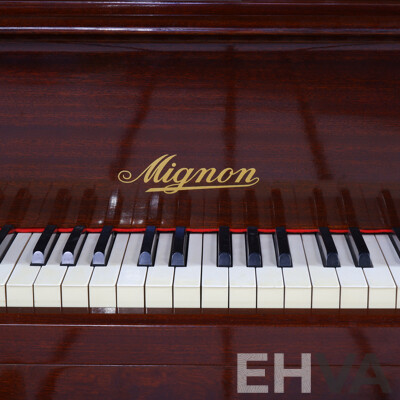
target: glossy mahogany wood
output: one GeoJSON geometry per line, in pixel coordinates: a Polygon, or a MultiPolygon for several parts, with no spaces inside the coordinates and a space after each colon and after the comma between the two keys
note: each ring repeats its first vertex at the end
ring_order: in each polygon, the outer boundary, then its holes
{"type": "MultiPolygon", "coordinates": [[[[36,365],[0,365],[0,395],[3,400],[29,399],[70,400],[70,399],[95,400],[99,398],[110,400],[119,399],[187,399],[243,399],[250,398],[261,399],[265,398],[279,400],[283,396],[293,398],[326,399],[330,400],[345,399],[352,400],[356,399],[365,400],[394,398],[400,390],[400,370],[398,366],[381,366],[382,371],[389,383],[392,393],[384,395],[377,385],[362,385],[358,394],[350,393],[351,386],[360,367],[355,365],[350,369],[349,374],[340,394],[331,393],[319,367],[315,366],[311,367],[312,381],[312,394],[300,394],[300,379],[285,379],[285,395],[273,393],[273,368],[269,365],[258,364],[257,367],[265,370],[266,378],[248,378],[249,385],[268,385],[271,392],[267,394],[238,394],[236,387],[237,367],[205,366],[201,367],[195,366],[90,366],[36,365]]],[[[339,376],[342,366],[331,366],[332,375],[339,376]]],[[[299,363],[294,363],[293,368],[301,367],[299,363]]]]}
{"type": "Polygon", "coordinates": [[[2,156],[0,162],[0,224],[13,223],[20,228],[42,228],[49,223],[68,228],[81,223],[94,229],[109,224],[118,227],[142,227],[151,224],[161,227],[216,228],[221,225],[241,228],[251,225],[268,228],[285,225],[289,228],[315,228],[322,224],[334,228],[390,228],[398,223],[400,195],[399,156],[399,83],[395,78],[400,62],[398,35],[400,6],[398,1],[339,1],[332,3],[311,0],[267,1],[263,0],[225,1],[70,1],[32,1],[17,0],[0,3],[0,130],[2,134],[2,156]],[[162,154],[176,154],[177,168],[256,168],[260,183],[248,188],[184,191],[173,194],[145,192],[154,185],[142,183],[124,184],[117,180],[118,172],[127,169],[135,176],[162,154]]]}
{"type": "MultiPolygon", "coordinates": [[[[302,228],[333,227],[390,228],[398,224],[400,212],[399,123],[400,109],[398,71],[400,66],[399,1],[345,1],[245,1],[147,2],[25,1],[3,1],[0,5],[0,114],[1,149],[0,168],[0,224],[13,223],[20,228],[41,228],[51,223],[65,228],[80,224],[95,228],[110,224],[116,227],[143,227],[151,223],[160,227],[216,228],[221,225],[302,228]],[[261,182],[248,189],[227,189],[158,194],[145,192],[151,185],[118,183],[116,174],[124,168],[139,174],[151,161],[164,154],[176,154],[179,167],[256,168],[261,182]]],[[[236,358],[238,352],[284,352],[288,364],[298,366],[300,352],[324,352],[336,376],[347,354],[355,353],[357,366],[365,353],[375,352],[394,393],[399,393],[400,362],[398,347],[400,320],[398,311],[239,310],[202,312],[162,310],[108,310],[85,313],[5,310],[0,316],[0,399],[10,399],[216,398],[244,398],[236,394],[236,358]]],[[[313,358],[313,394],[308,398],[332,398],[313,358]]],[[[383,398],[373,387],[364,387],[359,398],[383,398]]],[[[298,382],[292,381],[286,391],[294,397],[299,393],[298,382]]],[[[272,377],[271,365],[266,366],[267,376],[272,377]]],[[[340,398],[356,398],[346,392],[340,398]]]]}
{"type": "Polygon", "coordinates": [[[289,228],[317,228],[322,221],[331,227],[391,228],[398,220],[400,209],[400,137],[398,133],[400,110],[398,71],[400,67],[400,45],[396,42],[359,42],[354,39],[346,42],[266,41],[259,38],[247,43],[237,39],[200,38],[194,42],[185,40],[137,39],[39,38],[35,40],[2,37],[0,44],[0,130],[2,134],[2,156],[0,160],[0,224],[11,223],[20,228],[44,227],[49,223],[68,228],[80,223],[92,228],[110,224],[116,227],[143,227],[149,223],[161,227],[216,228],[221,225],[242,228],[250,225],[268,229],[285,224],[289,228]],[[117,180],[117,173],[125,168],[137,175],[154,160],[164,154],[176,154],[177,167],[256,168],[260,183],[248,188],[184,191],[173,194],[145,192],[155,184],[124,184],[117,180]]]}
{"type": "MultiPolygon", "coordinates": [[[[238,394],[236,390],[236,367],[209,366],[200,368],[195,366],[60,366],[34,365],[0,365],[0,394],[4,400],[29,399],[96,399],[100,398],[109,400],[138,398],[159,400],[160,399],[244,399],[249,398],[262,399],[266,397],[279,400],[283,396],[293,398],[301,398],[299,379],[287,379],[285,383],[285,395],[272,393],[274,372],[271,366],[256,365],[266,371],[266,378],[248,378],[249,384],[269,385],[270,394],[238,394]]],[[[389,382],[392,393],[385,396],[377,386],[366,385],[361,387],[357,395],[349,392],[359,367],[355,365],[350,371],[348,378],[340,394],[330,392],[319,367],[312,367],[312,393],[306,396],[310,399],[327,399],[331,400],[344,399],[382,399],[389,398],[400,391],[399,383],[400,379],[399,367],[391,366],[382,366],[381,370],[389,382]]],[[[332,366],[331,370],[334,377],[340,373],[342,367],[332,366]]],[[[300,367],[296,363],[293,368],[300,367]]]]}
{"type": "Polygon", "coordinates": [[[238,310],[228,314],[222,310],[216,310],[212,313],[196,314],[189,310],[184,314],[165,313],[147,314],[89,314],[82,311],[78,314],[16,314],[10,309],[10,314],[1,314],[0,363],[7,363],[11,358],[15,363],[42,364],[53,364],[54,349],[65,351],[58,361],[63,364],[95,365],[147,365],[151,364],[166,365],[236,365],[236,355],[237,351],[252,352],[272,351],[288,353],[288,362],[294,360],[300,348],[307,349],[311,352],[325,352],[332,363],[339,364],[348,352],[364,353],[369,350],[377,353],[382,364],[389,365],[400,365],[400,355],[394,351],[398,346],[398,334],[400,327],[400,312],[384,310],[372,312],[354,311],[267,310],[258,314],[253,310],[238,310]],[[314,339],[321,335],[325,338],[320,341],[314,339]]]}
{"type": "Polygon", "coordinates": [[[190,34],[225,35],[233,34],[279,36],[283,35],[330,36],[359,36],[382,35],[386,37],[400,35],[399,25],[400,3],[395,0],[384,1],[360,0],[326,2],[319,0],[276,0],[272,1],[260,0],[243,0],[153,1],[131,1],[121,2],[112,0],[95,2],[76,0],[69,1],[49,0],[32,2],[24,0],[7,0],[0,3],[0,34],[70,34],[145,35],[151,33],[155,34],[184,35],[190,34]]]}
{"type": "MultiPolygon", "coordinates": [[[[133,393],[142,398],[154,398],[162,393],[161,397],[200,398],[206,394],[214,398],[242,398],[236,394],[236,375],[237,353],[244,352],[284,353],[286,365],[294,367],[299,366],[300,353],[312,353],[312,398],[330,394],[315,357],[316,353],[324,353],[334,372],[338,373],[348,353],[356,354],[351,374],[353,378],[366,353],[375,353],[394,394],[399,391],[400,358],[398,348],[400,324],[400,312],[387,310],[367,311],[266,310],[258,314],[251,310],[238,310],[228,314],[222,309],[196,315],[191,310],[182,310],[180,314],[93,314],[85,313],[43,314],[19,313],[11,309],[0,315],[0,394],[7,393],[6,398],[12,393],[22,397],[22,392],[29,398],[37,398],[39,393],[47,398],[67,398],[73,389],[79,398],[93,398],[101,392],[107,398],[112,398],[112,393],[117,393],[119,398],[126,398],[133,393]]],[[[381,394],[372,386],[365,386],[359,395],[348,398],[375,398],[381,394]]],[[[266,362],[267,379],[251,382],[257,384],[271,384],[272,372],[271,364],[266,362]]],[[[287,387],[287,393],[299,393],[298,382],[294,380],[287,387]]],[[[351,379],[346,384],[343,396],[349,396],[347,392],[351,379]]]]}

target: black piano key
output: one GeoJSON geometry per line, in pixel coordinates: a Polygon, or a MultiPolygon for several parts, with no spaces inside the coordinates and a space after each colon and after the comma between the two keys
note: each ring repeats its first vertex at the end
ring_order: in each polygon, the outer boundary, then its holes
{"type": "Polygon", "coordinates": [[[154,266],[154,262],[157,244],[156,226],[148,226],[144,234],[141,248],[138,262],[138,266],[154,266]]]}
{"type": "Polygon", "coordinates": [[[56,240],[58,236],[54,234],[56,227],[55,225],[48,225],[44,230],[34,248],[31,261],[31,265],[36,266],[45,265],[55,244],[56,240]]]}
{"type": "Polygon", "coordinates": [[[0,233],[0,262],[2,261],[16,235],[17,234],[10,234],[10,230],[11,232],[14,228],[14,225],[5,225],[1,228],[0,233]]]}
{"type": "Polygon", "coordinates": [[[172,243],[171,250],[170,262],[170,266],[179,267],[186,267],[187,239],[187,235],[185,227],[177,227],[175,231],[172,243]]]}
{"type": "Polygon", "coordinates": [[[82,233],[85,228],[84,226],[76,226],[71,233],[65,245],[63,250],[62,255],[61,265],[66,266],[76,265],[76,263],[83,245],[85,237],[82,233]]]}
{"type": "Polygon", "coordinates": [[[349,246],[356,266],[363,268],[368,268],[372,267],[372,264],[369,251],[361,233],[359,229],[354,227],[349,228],[350,233],[347,237],[349,246]]]}
{"type": "Polygon", "coordinates": [[[389,236],[395,249],[398,254],[399,258],[400,256],[400,227],[395,227],[397,228],[393,228],[394,234],[389,236]]]}
{"type": "Polygon", "coordinates": [[[319,227],[319,233],[316,234],[317,242],[321,253],[323,264],[326,267],[332,268],[336,268],[340,267],[340,263],[338,253],[329,228],[325,227],[319,227]]]}
{"type": "Polygon", "coordinates": [[[113,227],[111,226],[105,226],[102,230],[94,250],[94,253],[92,261],[92,266],[106,266],[108,261],[115,235],[112,233],[113,227]]]}
{"type": "Polygon", "coordinates": [[[262,267],[262,259],[260,241],[258,230],[256,227],[247,227],[246,241],[247,261],[247,267],[253,267],[257,268],[262,267]]]}
{"type": "Polygon", "coordinates": [[[288,268],[292,267],[292,259],[291,255],[288,241],[287,234],[285,227],[277,227],[274,235],[274,239],[277,262],[278,267],[284,268],[288,268]]]}
{"type": "Polygon", "coordinates": [[[231,234],[229,228],[230,227],[222,226],[219,228],[218,239],[218,246],[217,263],[218,267],[232,267],[232,253],[231,234]]]}

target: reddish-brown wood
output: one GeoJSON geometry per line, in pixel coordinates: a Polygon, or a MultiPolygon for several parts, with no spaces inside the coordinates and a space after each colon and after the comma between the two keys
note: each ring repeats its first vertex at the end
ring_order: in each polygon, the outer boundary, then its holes
{"type": "MultiPolygon", "coordinates": [[[[256,365],[266,370],[266,378],[249,378],[248,383],[255,385],[269,385],[270,392],[266,394],[238,394],[236,388],[236,367],[206,366],[107,366],[19,365],[0,365],[0,395],[3,400],[30,399],[49,399],[53,400],[64,399],[96,399],[100,398],[109,400],[120,399],[178,399],[243,399],[251,398],[260,399],[281,399],[285,397],[298,398],[338,400],[338,398],[347,400],[396,398],[396,393],[399,393],[400,369],[396,366],[382,366],[381,369],[389,383],[392,393],[386,395],[381,392],[379,386],[369,385],[362,386],[358,394],[350,393],[351,385],[358,370],[358,365],[352,368],[341,393],[331,393],[319,367],[312,367],[312,394],[301,394],[299,378],[285,379],[285,394],[273,393],[273,380],[274,372],[271,366],[256,365]]],[[[337,376],[341,370],[341,366],[331,366],[332,375],[337,376]]],[[[301,365],[296,363],[295,368],[301,365]]]]}
{"type": "Polygon", "coordinates": [[[378,354],[380,362],[385,365],[400,365],[400,355],[397,351],[400,326],[400,313],[396,311],[365,312],[361,311],[342,312],[334,311],[266,311],[262,314],[256,314],[254,310],[229,314],[216,310],[215,314],[146,314],[142,315],[128,314],[38,314],[3,314],[0,319],[1,330],[0,343],[0,364],[8,362],[34,364],[52,364],[56,353],[61,353],[57,362],[70,365],[209,365],[236,365],[236,352],[287,352],[287,362],[294,362],[298,352],[325,353],[333,364],[339,365],[346,354],[353,352],[360,354],[374,352],[378,354]]]}
{"type": "Polygon", "coordinates": [[[70,1],[54,0],[37,1],[21,0],[2,1],[0,8],[0,34],[74,34],[141,35],[154,34],[185,35],[189,34],[222,35],[264,35],[268,36],[303,35],[315,37],[326,36],[398,36],[400,32],[399,20],[400,8],[399,1],[393,0],[380,2],[359,0],[327,2],[319,0],[290,0],[286,1],[246,0],[239,1],[231,0],[167,1],[138,1],[120,2],[111,0],[94,2],[77,0],[70,1]]]}
{"type": "MultiPolygon", "coordinates": [[[[400,66],[400,3],[396,1],[263,1],[97,1],[14,1],[0,3],[0,225],[11,222],[18,228],[42,228],[50,222],[64,228],[82,224],[94,229],[110,223],[117,228],[134,228],[154,224],[161,228],[217,228],[220,224],[240,229],[252,224],[261,227],[315,228],[322,225],[340,229],[353,225],[366,229],[390,228],[399,224],[400,206],[400,83],[397,77],[400,66]],[[177,168],[256,168],[260,182],[251,187],[183,191],[173,194],[145,192],[157,183],[123,184],[116,179],[120,170],[130,170],[135,177],[162,154],[176,154],[177,168]]],[[[285,353],[286,365],[298,366],[300,353],[312,353],[312,393],[309,398],[337,399],[339,395],[330,393],[314,355],[324,353],[336,376],[349,352],[357,355],[350,376],[354,377],[365,353],[375,353],[392,390],[391,398],[398,398],[400,377],[400,315],[397,310],[341,311],[294,310],[236,311],[208,310],[103,310],[81,311],[7,310],[0,314],[0,399],[74,399],[249,398],[237,394],[236,365],[238,352],[285,353]]],[[[376,386],[364,386],[358,396],[349,393],[350,377],[339,398],[386,398],[376,386]]],[[[285,394],[299,398],[299,380],[289,380],[285,394]]],[[[252,384],[269,384],[272,392],[272,364],[266,364],[266,380],[252,380],[252,384]]],[[[270,392],[269,398],[283,398],[270,392]]]]}
{"type": "MultiPolygon", "coordinates": [[[[205,398],[238,398],[236,377],[237,353],[268,353],[271,361],[274,353],[284,353],[286,366],[299,367],[300,353],[312,353],[312,398],[333,397],[321,372],[316,354],[324,353],[335,374],[339,372],[347,355],[353,353],[355,357],[351,373],[342,392],[344,398],[374,398],[383,394],[377,386],[364,386],[358,396],[348,393],[350,384],[366,353],[374,353],[394,395],[399,392],[398,381],[400,366],[398,338],[400,331],[399,311],[316,311],[304,310],[266,311],[260,314],[244,310],[228,314],[221,310],[196,315],[187,310],[180,314],[92,314],[84,313],[44,314],[18,313],[10,311],[0,315],[0,392],[3,398],[18,398],[22,392],[29,398],[69,398],[73,390],[78,398],[96,398],[100,392],[106,398],[127,398],[133,394],[146,398],[205,398]]],[[[249,384],[267,384],[273,386],[272,362],[253,364],[253,366],[266,366],[267,378],[250,378],[249,384]]],[[[289,378],[285,392],[294,395],[300,392],[298,380],[289,378]]]]}
{"type": "Polygon", "coordinates": [[[216,228],[223,223],[237,229],[252,224],[265,229],[285,224],[290,228],[316,228],[321,222],[337,229],[355,224],[366,229],[390,228],[397,223],[400,210],[400,120],[399,82],[396,78],[400,65],[400,48],[397,42],[288,42],[266,42],[259,38],[246,43],[233,38],[215,42],[204,38],[195,42],[154,39],[64,39],[12,39],[3,37],[0,42],[0,130],[2,134],[0,180],[2,195],[0,224],[13,223],[20,228],[44,227],[48,222],[69,228],[80,222],[95,229],[109,222],[116,227],[142,227],[149,223],[168,228],[182,225],[192,228],[216,228]],[[158,184],[138,182],[129,185],[117,180],[118,171],[129,169],[135,177],[162,154],[176,154],[177,167],[210,168],[256,168],[260,183],[248,188],[183,191],[173,194],[145,192],[158,184]]]}

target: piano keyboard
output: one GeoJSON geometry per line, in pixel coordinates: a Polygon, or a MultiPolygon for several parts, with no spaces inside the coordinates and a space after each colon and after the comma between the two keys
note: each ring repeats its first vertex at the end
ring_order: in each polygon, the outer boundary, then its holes
{"type": "Polygon", "coordinates": [[[280,226],[274,234],[259,233],[256,228],[248,228],[247,233],[231,233],[227,227],[221,227],[218,233],[188,233],[181,226],[173,233],[158,233],[154,227],[148,227],[145,233],[114,233],[110,227],[104,227],[101,233],[85,233],[84,227],[76,227],[72,233],[57,233],[54,226],[47,227],[43,233],[12,233],[12,227],[4,226],[0,232],[0,307],[112,308],[333,308],[400,308],[400,249],[399,230],[395,229],[393,234],[363,234],[356,228],[351,228],[347,234],[331,234],[327,228],[321,228],[319,234],[289,234],[280,226]]]}

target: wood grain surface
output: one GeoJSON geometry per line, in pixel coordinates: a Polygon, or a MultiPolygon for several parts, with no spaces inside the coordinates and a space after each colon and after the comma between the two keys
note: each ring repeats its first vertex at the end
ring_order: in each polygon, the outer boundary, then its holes
{"type": "Polygon", "coordinates": [[[0,3],[0,34],[39,35],[47,34],[56,35],[64,34],[73,35],[148,35],[149,33],[157,35],[239,35],[290,36],[301,35],[317,38],[324,36],[349,36],[368,37],[373,36],[398,37],[400,30],[399,20],[400,8],[399,2],[395,0],[387,0],[379,2],[371,0],[340,0],[333,2],[317,0],[273,0],[193,0],[130,1],[101,0],[96,2],[77,0],[68,1],[58,0],[31,1],[27,0],[7,0],[0,3]]]}
{"type": "MultiPolygon", "coordinates": [[[[355,226],[369,230],[399,226],[400,204],[400,78],[400,3],[396,1],[267,1],[263,0],[227,1],[45,1],[7,0],[0,3],[0,225],[11,222],[18,228],[41,228],[50,223],[66,229],[81,223],[95,229],[111,223],[115,228],[135,228],[153,224],[160,228],[215,228],[219,226],[273,228],[281,224],[293,229],[323,226],[339,229],[355,226]],[[156,182],[121,183],[117,174],[125,169],[137,177],[149,164],[164,154],[175,155],[176,168],[255,169],[259,183],[245,188],[183,190],[173,194],[147,191],[158,187],[156,182]]],[[[300,353],[312,353],[312,399],[396,399],[400,390],[399,310],[271,310],[209,311],[178,310],[8,310],[0,310],[0,399],[196,399],[265,398],[265,395],[238,395],[237,390],[237,352],[284,353],[286,366],[298,367],[300,353]],[[363,386],[358,396],[348,392],[365,354],[374,353],[393,392],[384,395],[375,384],[363,386]],[[341,394],[330,393],[315,354],[323,352],[337,377],[348,354],[354,354],[354,363],[341,394]]],[[[267,362],[265,380],[253,379],[250,383],[270,385],[269,398],[283,398],[272,393],[273,367],[267,362]]],[[[288,398],[300,398],[299,379],[289,379],[284,385],[288,398]]]]}
{"type": "MultiPolygon", "coordinates": [[[[9,310],[9,312],[0,314],[0,398],[13,399],[37,399],[98,398],[101,393],[102,398],[196,398],[248,398],[237,393],[237,353],[268,353],[271,361],[274,353],[284,353],[286,367],[299,368],[300,353],[312,353],[312,393],[306,396],[314,399],[323,396],[334,400],[338,394],[330,391],[318,362],[317,353],[323,353],[336,377],[349,353],[355,355],[348,377],[340,394],[341,398],[388,398],[377,385],[363,385],[357,395],[348,392],[366,354],[374,353],[392,391],[391,396],[395,396],[399,389],[400,360],[398,346],[400,320],[398,311],[336,311],[332,310],[316,311],[305,310],[265,311],[262,315],[250,310],[243,310],[228,314],[221,309],[197,315],[185,310],[182,314],[155,314],[59,313],[32,314],[9,310]]],[[[273,398],[273,370],[271,362],[249,364],[266,370],[266,378],[248,378],[248,384],[268,384],[273,398]]],[[[286,379],[285,394],[300,397],[299,379],[286,379]]],[[[251,396],[262,398],[261,394],[251,396]]],[[[370,370],[368,376],[374,376],[370,370]]]]}
{"type": "Polygon", "coordinates": [[[159,39],[77,37],[73,39],[44,37],[35,39],[1,36],[0,41],[0,123],[2,157],[0,161],[0,224],[12,223],[21,228],[42,228],[49,223],[68,228],[80,223],[95,229],[109,223],[117,227],[142,227],[149,224],[170,228],[180,225],[192,228],[215,228],[222,224],[241,229],[251,224],[266,229],[285,224],[289,228],[314,228],[322,224],[342,229],[354,224],[365,229],[390,228],[398,223],[400,208],[400,108],[398,71],[400,67],[400,45],[393,41],[266,41],[260,38],[245,42],[237,38],[159,39]],[[182,191],[172,194],[146,191],[161,186],[141,179],[131,184],[118,181],[118,172],[128,169],[136,177],[151,163],[164,154],[175,155],[176,168],[255,169],[259,182],[252,187],[182,191]]]}

